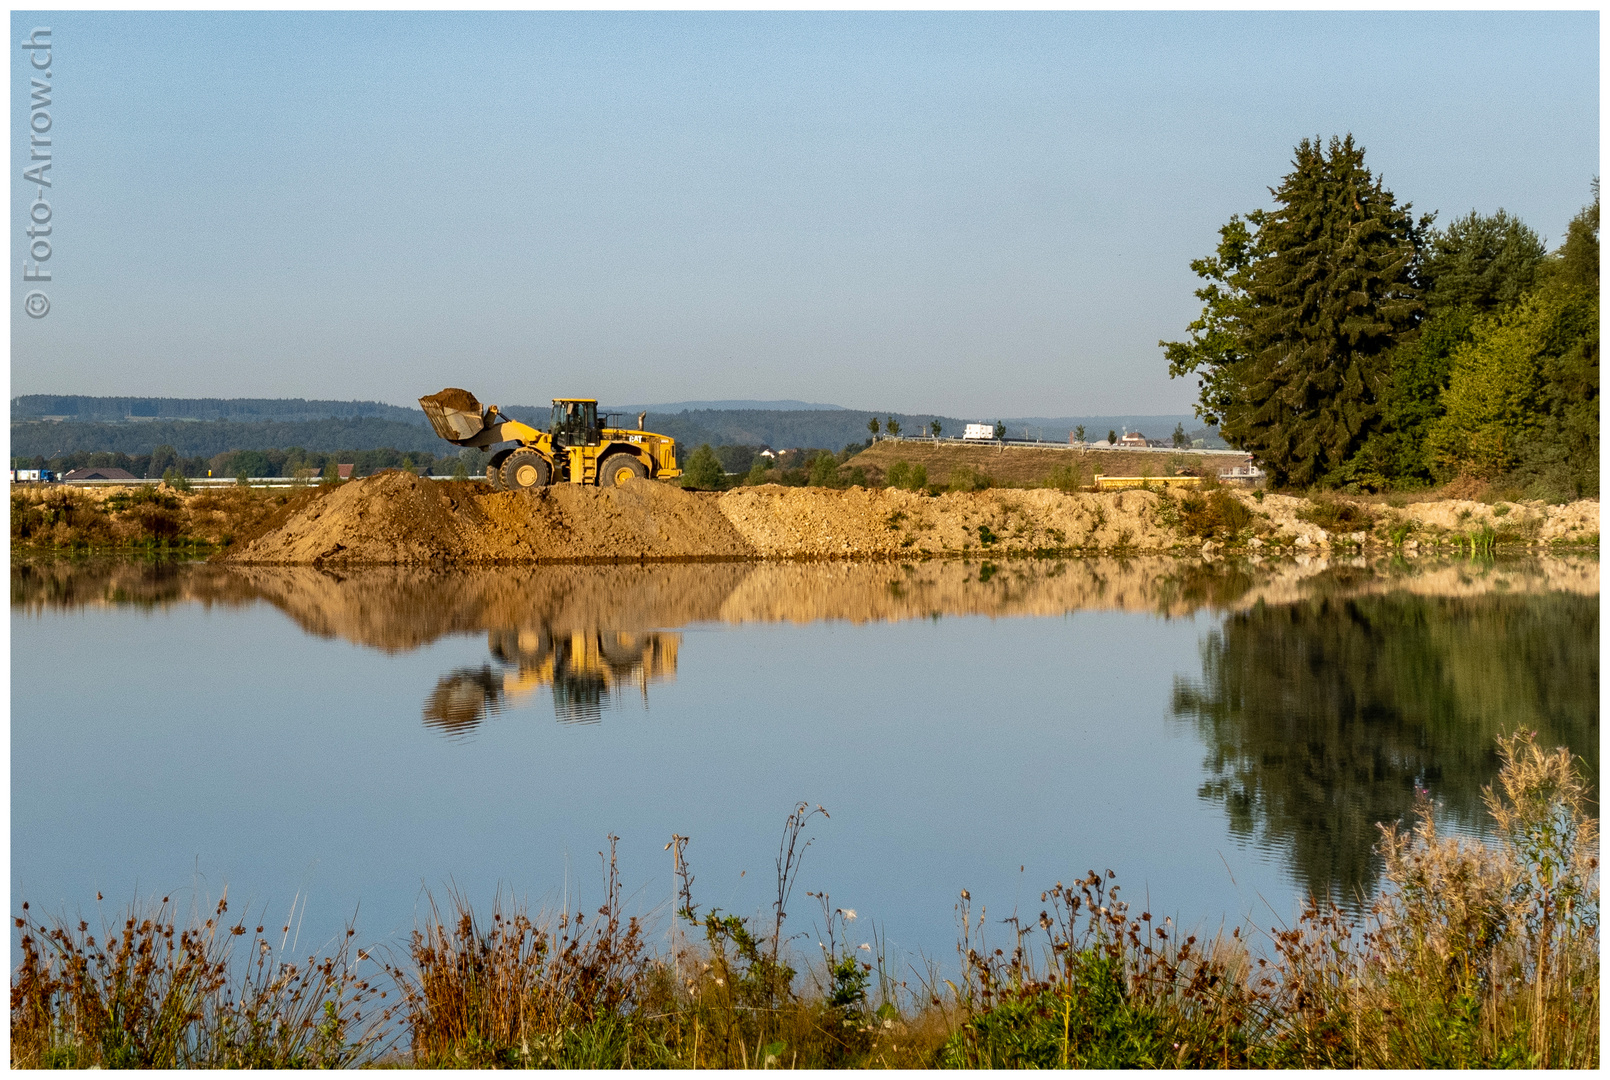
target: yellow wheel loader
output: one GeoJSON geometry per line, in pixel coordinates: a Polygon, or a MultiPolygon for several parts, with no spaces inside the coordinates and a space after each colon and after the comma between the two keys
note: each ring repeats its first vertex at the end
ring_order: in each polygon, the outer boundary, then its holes
{"type": "Polygon", "coordinates": [[[525,490],[562,482],[615,487],[632,478],[673,478],[681,475],[672,437],[616,425],[607,413],[601,424],[596,399],[554,398],[547,432],[502,415],[496,405],[483,408],[474,395],[461,389],[450,388],[418,400],[437,434],[453,444],[486,450],[500,443],[517,443],[494,453],[485,472],[494,490],[525,490]]]}

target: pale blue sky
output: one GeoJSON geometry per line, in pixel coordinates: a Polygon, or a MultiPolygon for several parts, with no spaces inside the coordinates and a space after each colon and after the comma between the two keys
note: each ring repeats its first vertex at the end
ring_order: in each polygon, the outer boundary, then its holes
{"type": "Polygon", "coordinates": [[[29,55],[13,48],[13,393],[372,398],[403,404],[452,383],[507,404],[581,393],[618,401],[783,397],[953,415],[1046,415],[1187,411],[1194,388],[1169,378],[1156,340],[1180,336],[1197,307],[1188,260],[1209,251],[1229,214],[1265,205],[1299,138],[1352,131],[1397,197],[1442,217],[1506,207],[1555,244],[1598,173],[1598,13],[506,14],[14,13],[14,42],[42,24],[53,28],[52,311],[40,321],[23,316],[27,152],[29,55]]]}

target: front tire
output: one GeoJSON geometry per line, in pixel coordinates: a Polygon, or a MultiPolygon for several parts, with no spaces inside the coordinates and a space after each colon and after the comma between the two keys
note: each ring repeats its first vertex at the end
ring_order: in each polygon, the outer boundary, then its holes
{"type": "Polygon", "coordinates": [[[600,464],[598,472],[598,483],[600,487],[618,487],[635,478],[646,479],[649,474],[648,469],[641,460],[630,454],[619,453],[607,457],[600,464]]]}
{"type": "Polygon", "coordinates": [[[522,448],[512,452],[502,464],[500,474],[504,490],[522,491],[546,486],[551,480],[551,467],[548,461],[535,451],[522,448]]]}
{"type": "Polygon", "coordinates": [[[490,489],[495,492],[505,490],[501,474],[502,465],[512,451],[504,450],[493,455],[486,468],[486,476],[490,489]]]}

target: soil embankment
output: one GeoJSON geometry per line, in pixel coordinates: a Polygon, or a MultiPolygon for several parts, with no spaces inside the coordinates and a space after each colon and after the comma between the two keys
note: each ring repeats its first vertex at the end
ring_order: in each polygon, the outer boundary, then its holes
{"type": "Polygon", "coordinates": [[[1041,447],[1016,444],[968,444],[911,440],[880,440],[851,459],[848,464],[865,468],[869,475],[883,476],[897,462],[923,466],[930,482],[948,486],[953,471],[963,467],[983,474],[1000,483],[1044,483],[1058,470],[1075,469],[1082,483],[1091,483],[1093,475],[1125,476],[1214,475],[1247,462],[1247,454],[1231,451],[1210,454],[1086,448],[1081,450],[1053,445],[1041,447]]]}
{"type": "Polygon", "coordinates": [[[229,563],[295,565],[419,565],[711,559],[992,557],[1041,553],[1177,553],[1241,548],[1253,554],[1390,548],[1408,553],[1456,545],[1542,545],[1560,541],[1597,542],[1598,502],[1590,499],[1562,506],[1454,501],[1423,502],[1391,507],[1224,490],[1206,494],[1141,491],[1066,494],[1052,489],[998,489],[930,495],[893,489],[748,487],[721,493],[692,493],[644,480],[609,489],[558,486],[534,493],[494,493],[473,484],[439,484],[398,471],[307,493],[288,503],[221,557],[229,563]]]}

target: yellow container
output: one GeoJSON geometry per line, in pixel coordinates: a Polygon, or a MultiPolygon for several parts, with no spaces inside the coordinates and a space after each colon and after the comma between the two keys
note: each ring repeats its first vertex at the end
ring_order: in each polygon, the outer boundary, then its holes
{"type": "Polygon", "coordinates": [[[1095,474],[1094,479],[1096,490],[1101,491],[1149,487],[1155,488],[1176,487],[1194,487],[1202,484],[1202,478],[1194,476],[1164,477],[1124,477],[1095,474]]]}

